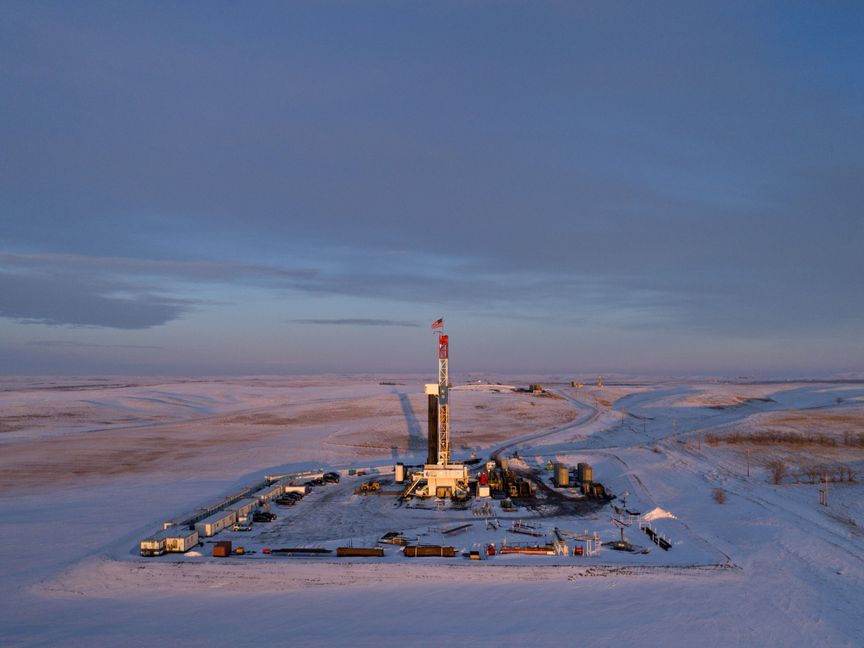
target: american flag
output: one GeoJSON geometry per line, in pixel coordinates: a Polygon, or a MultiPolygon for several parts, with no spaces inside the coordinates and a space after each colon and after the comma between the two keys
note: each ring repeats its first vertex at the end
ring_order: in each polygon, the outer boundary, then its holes
{"type": "Polygon", "coordinates": [[[441,318],[432,323],[431,328],[434,329],[439,328],[443,328],[444,324],[444,322],[443,318],[441,318]]]}

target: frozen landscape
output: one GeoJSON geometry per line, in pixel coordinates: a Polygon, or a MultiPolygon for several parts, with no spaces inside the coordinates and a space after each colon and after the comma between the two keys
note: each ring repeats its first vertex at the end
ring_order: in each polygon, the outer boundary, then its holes
{"type": "Polygon", "coordinates": [[[598,646],[864,645],[860,605],[864,590],[864,438],[864,384],[853,382],[703,383],[674,381],[575,386],[549,378],[544,396],[512,391],[527,380],[507,375],[472,384],[455,381],[451,392],[454,459],[487,458],[495,452],[549,484],[548,462],[588,463],[615,499],[579,513],[549,504],[505,512],[491,499],[500,527],[491,529],[468,508],[353,494],[364,478],[347,474],[362,470],[388,484],[395,462],[422,464],[426,457],[424,375],[389,376],[206,379],[5,378],[0,393],[1,565],[6,592],[0,612],[1,645],[334,645],[425,645],[466,641],[479,645],[576,643],[583,636],[598,646]],[[334,469],[344,474],[340,483],[316,487],[293,508],[272,507],[279,519],[244,533],[227,529],[190,553],[139,557],[137,543],[167,521],[270,475],[334,469]],[[462,551],[531,539],[511,533],[515,521],[549,535],[555,527],[572,533],[595,532],[604,543],[620,538],[612,518],[624,502],[673,543],[668,552],[653,544],[634,519],[626,537],[649,553],[617,552],[605,546],[594,556],[497,555],[476,562],[462,557],[462,551]],[[458,548],[456,558],[407,558],[387,544],[384,558],[266,556],[260,549],[279,546],[369,546],[390,530],[458,548]],[[230,539],[251,549],[246,556],[210,557],[212,540],[230,539]],[[820,505],[818,477],[829,478],[828,506],[820,505]],[[471,527],[445,538],[444,531],[463,523],[471,527]]]}
{"type": "Polygon", "coordinates": [[[825,646],[864,648],[864,253],[864,2],[383,1],[139,2],[0,1],[0,647],[431,646],[674,648],[825,646]]]}

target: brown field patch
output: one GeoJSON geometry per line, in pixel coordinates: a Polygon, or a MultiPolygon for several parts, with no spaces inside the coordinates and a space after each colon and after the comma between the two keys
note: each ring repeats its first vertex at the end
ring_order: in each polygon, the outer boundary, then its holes
{"type": "Polygon", "coordinates": [[[398,397],[389,395],[367,399],[323,402],[312,405],[288,405],[275,407],[270,411],[241,414],[219,418],[218,423],[230,425],[291,426],[306,426],[344,422],[384,415],[402,415],[398,397]]]}
{"type": "Polygon", "coordinates": [[[8,432],[20,431],[30,429],[48,423],[55,423],[58,421],[83,420],[88,417],[84,412],[78,411],[60,411],[49,413],[34,413],[30,412],[23,414],[17,414],[0,416],[0,434],[8,432]]]}
{"type": "Polygon", "coordinates": [[[810,427],[814,426],[847,429],[864,429],[864,410],[854,409],[840,412],[829,410],[801,410],[773,413],[766,416],[770,422],[777,425],[804,426],[810,427]]]}
{"type": "Polygon", "coordinates": [[[5,445],[0,456],[0,492],[8,493],[27,491],[49,482],[53,485],[68,483],[80,479],[143,473],[166,467],[221,446],[241,447],[276,434],[268,431],[236,433],[236,431],[214,429],[208,432],[184,430],[182,426],[173,427],[143,428],[119,432],[86,432],[5,445]]]}
{"type": "MultiPolygon", "coordinates": [[[[388,458],[394,448],[400,453],[425,451],[427,400],[423,393],[389,393],[363,398],[339,399],[316,399],[297,404],[272,402],[266,407],[254,407],[254,398],[238,403],[234,413],[207,415],[190,411],[184,420],[159,416],[154,413],[76,403],[74,407],[48,402],[4,407],[0,430],[33,429],[33,435],[3,444],[0,454],[0,488],[6,495],[34,490],[49,482],[59,486],[102,477],[169,471],[186,461],[207,461],[207,457],[227,453],[242,453],[254,447],[283,447],[285,434],[297,433],[304,438],[303,452],[315,454],[331,446],[326,456],[354,456],[364,458],[388,458]]],[[[571,422],[578,414],[568,403],[552,399],[521,399],[505,393],[458,393],[453,397],[453,448],[488,446],[517,436],[571,422]]]]}
{"type": "Polygon", "coordinates": [[[751,461],[765,470],[769,481],[776,483],[817,483],[822,477],[834,482],[858,481],[864,459],[864,408],[838,404],[838,408],[811,410],[790,410],[760,414],[750,418],[744,423],[721,428],[703,437],[710,447],[734,449],[740,463],[751,461]]]}

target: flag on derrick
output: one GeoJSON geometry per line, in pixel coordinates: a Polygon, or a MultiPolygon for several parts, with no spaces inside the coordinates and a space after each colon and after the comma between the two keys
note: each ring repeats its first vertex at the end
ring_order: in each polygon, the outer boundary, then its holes
{"type": "Polygon", "coordinates": [[[441,318],[432,323],[431,327],[432,329],[443,328],[444,324],[444,322],[443,318],[441,318]]]}

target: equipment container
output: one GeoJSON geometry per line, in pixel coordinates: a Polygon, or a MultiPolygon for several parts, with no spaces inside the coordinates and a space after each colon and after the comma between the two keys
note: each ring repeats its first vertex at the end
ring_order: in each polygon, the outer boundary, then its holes
{"type": "Polygon", "coordinates": [[[218,541],[214,546],[211,554],[215,557],[227,557],[231,555],[232,549],[232,541],[218,541]]]}

